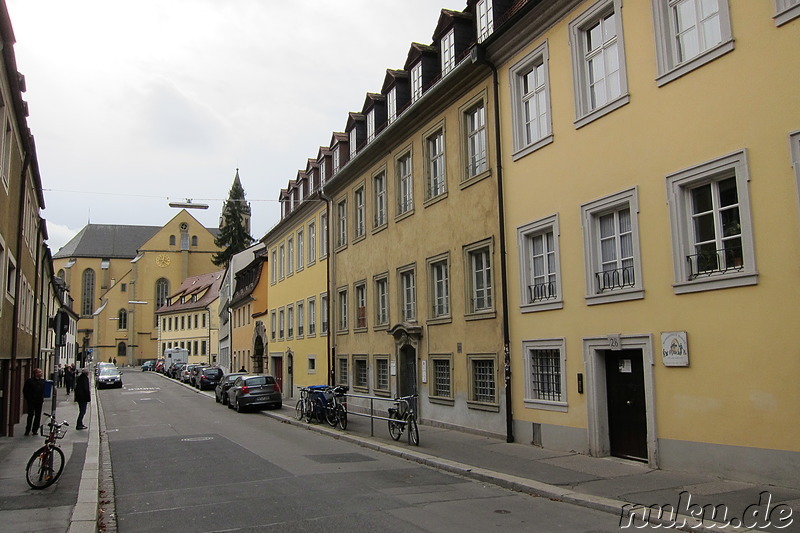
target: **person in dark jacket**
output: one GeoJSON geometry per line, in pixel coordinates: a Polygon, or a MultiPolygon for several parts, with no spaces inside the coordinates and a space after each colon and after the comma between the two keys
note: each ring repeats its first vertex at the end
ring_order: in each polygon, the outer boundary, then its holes
{"type": "Polygon", "coordinates": [[[66,389],[66,393],[68,396],[75,386],[75,370],[73,365],[67,365],[64,372],[64,380],[66,389]]]}
{"type": "Polygon", "coordinates": [[[25,436],[31,435],[31,429],[34,435],[38,432],[40,424],[44,397],[44,391],[45,381],[42,379],[43,373],[42,369],[36,368],[33,376],[25,381],[23,388],[23,395],[26,401],[28,414],[26,423],[25,436]]]}
{"type": "Polygon", "coordinates": [[[90,401],[90,395],[89,372],[88,368],[83,368],[76,381],[74,393],[74,401],[79,404],[79,414],[77,419],[76,430],[88,429],[83,423],[83,419],[86,412],[87,406],[90,401]]]}

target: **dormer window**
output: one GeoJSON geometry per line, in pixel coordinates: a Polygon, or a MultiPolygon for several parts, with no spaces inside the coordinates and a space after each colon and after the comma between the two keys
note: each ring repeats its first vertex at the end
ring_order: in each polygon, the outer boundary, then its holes
{"type": "Polygon", "coordinates": [[[324,159],[320,161],[320,163],[319,167],[320,171],[321,183],[325,183],[327,179],[327,167],[325,159],[324,159]]]}
{"type": "Polygon", "coordinates": [[[357,130],[354,126],[354,128],[350,130],[349,134],[350,156],[351,160],[356,155],[357,147],[357,130]]]}
{"type": "Polygon", "coordinates": [[[412,102],[417,101],[422,95],[422,62],[415,64],[411,71],[411,92],[412,102]]]}
{"type": "Polygon", "coordinates": [[[333,154],[333,174],[334,174],[338,173],[340,166],[340,148],[338,144],[334,149],[333,154]]]}
{"type": "Polygon", "coordinates": [[[455,30],[451,29],[441,40],[441,54],[442,76],[444,76],[450,72],[455,66],[455,42],[454,38],[455,30]]]}
{"type": "Polygon", "coordinates": [[[477,20],[477,38],[478,42],[482,42],[492,34],[493,30],[493,13],[492,0],[479,0],[476,6],[477,20]]]}
{"type": "MultiPolygon", "coordinates": [[[[374,140],[375,134],[375,110],[373,109],[368,112],[367,117],[367,141],[368,143],[374,140]]],[[[351,131],[351,136],[353,133],[351,131]]]]}
{"type": "Polygon", "coordinates": [[[397,116],[397,96],[396,87],[394,87],[387,93],[388,119],[388,123],[390,124],[396,120],[397,116]]]}

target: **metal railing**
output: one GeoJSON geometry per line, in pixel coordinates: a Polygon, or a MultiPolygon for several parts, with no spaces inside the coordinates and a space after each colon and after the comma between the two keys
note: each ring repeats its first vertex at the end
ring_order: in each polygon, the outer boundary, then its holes
{"type": "Polygon", "coordinates": [[[690,280],[703,276],[708,276],[725,273],[742,271],[744,268],[744,259],[742,253],[742,246],[708,251],[704,251],[700,253],[686,256],[689,268],[689,273],[688,277],[690,280]]]}
{"type": "MultiPolygon", "coordinates": [[[[416,420],[417,414],[416,405],[411,406],[407,399],[401,398],[381,397],[356,394],[346,394],[346,398],[356,398],[369,400],[369,408],[367,413],[361,413],[352,411],[348,408],[348,415],[360,416],[370,418],[370,436],[374,438],[374,420],[380,420],[388,422],[393,421],[399,423],[404,423],[398,420],[376,414],[375,402],[382,402],[392,404],[400,403],[405,404],[403,411],[409,408],[413,408],[414,417],[416,420]]],[[[390,405],[381,411],[388,412],[390,405]]],[[[348,401],[348,407],[352,406],[348,401]]]]}
{"type": "Polygon", "coordinates": [[[617,290],[635,286],[635,272],[634,267],[630,266],[595,273],[598,285],[598,291],[601,292],[608,290],[617,290]]]}

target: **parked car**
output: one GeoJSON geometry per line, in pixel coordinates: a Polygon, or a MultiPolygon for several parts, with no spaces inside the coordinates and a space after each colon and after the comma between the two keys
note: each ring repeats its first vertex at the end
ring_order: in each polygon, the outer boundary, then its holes
{"type": "Polygon", "coordinates": [[[171,378],[180,380],[182,371],[186,364],[185,362],[179,362],[173,364],[168,374],[171,378]]]}
{"type": "Polygon", "coordinates": [[[143,363],[141,369],[143,371],[153,371],[155,367],[155,361],[153,360],[148,360],[143,363]]]}
{"type": "Polygon", "coordinates": [[[183,383],[187,383],[191,384],[192,376],[192,372],[194,369],[204,365],[194,364],[188,364],[182,369],[181,376],[181,380],[183,383]]]}
{"type": "Polygon", "coordinates": [[[223,371],[219,368],[215,367],[211,367],[207,368],[203,368],[197,375],[197,380],[199,390],[213,389],[217,386],[223,375],[223,371]]]}
{"type": "Polygon", "coordinates": [[[259,409],[271,406],[277,408],[282,407],[282,398],[280,389],[274,377],[269,375],[257,375],[245,374],[238,377],[228,391],[228,407],[236,409],[240,413],[249,408],[259,409]]]}
{"type": "Polygon", "coordinates": [[[238,377],[246,374],[239,372],[225,374],[219,381],[215,388],[215,398],[216,402],[226,405],[228,404],[228,397],[227,393],[230,388],[238,377]]]}
{"type": "Polygon", "coordinates": [[[110,387],[115,387],[120,388],[123,386],[122,375],[116,367],[112,365],[111,367],[105,366],[107,367],[102,368],[97,376],[95,381],[97,388],[110,387]]]}
{"type": "Polygon", "coordinates": [[[209,365],[204,363],[196,366],[191,371],[190,384],[196,388],[199,388],[200,377],[199,377],[203,369],[209,368],[209,365]]]}
{"type": "Polygon", "coordinates": [[[155,371],[163,374],[165,371],[164,365],[164,361],[163,359],[159,359],[156,363],[155,367],[155,371]]]}
{"type": "Polygon", "coordinates": [[[98,376],[100,372],[103,368],[117,368],[115,367],[117,366],[110,362],[99,362],[95,367],[95,376],[98,376]]]}

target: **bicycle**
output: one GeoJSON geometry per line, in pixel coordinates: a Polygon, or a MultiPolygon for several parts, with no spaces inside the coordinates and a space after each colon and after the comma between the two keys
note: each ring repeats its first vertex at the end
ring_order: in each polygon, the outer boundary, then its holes
{"type": "MultiPolygon", "coordinates": [[[[60,424],[55,422],[55,416],[47,413],[42,414],[52,419],[48,424],[50,429],[45,439],[45,445],[36,451],[29,460],[26,467],[26,481],[32,489],[39,490],[50,486],[58,480],[63,471],[65,460],[64,453],[56,443],[58,439],[63,439],[66,434],[66,427],[70,425],[65,421],[60,424]]],[[[40,432],[43,436],[43,427],[40,432]]]]}
{"type": "Polygon", "coordinates": [[[400,439],[404,430],[408,427],[408,443],[419,446],[419,432],[415,414],[412,404],[419,395],[408,396],[395,398],[394,403],[395,407],[388,408],[389,416],[388,427],[391,438],[396,441],[400,439]]]}
{"type": "Polygon", "coordinates": [[[347,412],[346,403],[343,399],[349,389],[347,386],[340,385],[329,388],[328,393],[331,395],[327,402],[325,413],[326,420],[331,427],[334,427],[338,424],[343,431],[347,428],[347,412]]]}
{"type": "Polygon", "coordinates": [[[300,394],[300,399],[297,401],[295,418],[299,421],[304,421],[310,422],[313,416],[313,405],[309,396],[310,390],[306,387],[298,387],[300,394]]]}

